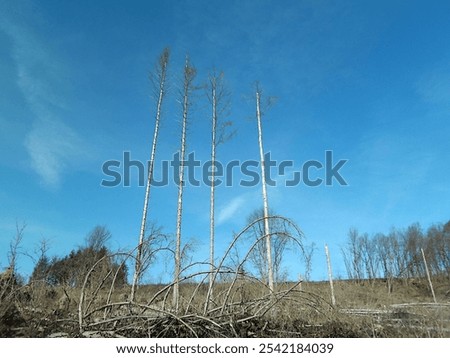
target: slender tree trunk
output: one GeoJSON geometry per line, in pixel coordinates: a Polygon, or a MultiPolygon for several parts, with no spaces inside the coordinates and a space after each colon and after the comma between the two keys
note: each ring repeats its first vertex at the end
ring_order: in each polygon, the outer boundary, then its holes
{"type": "Polygon", "coordinates": [[[141,274],[142,260],[142,252],[145,235],[149,199],[151,184],[153,177],[153,173],[157,144],[163,99],[165,94],[166,76],[169,57],[169,51],[166,47],[161,55],[157,69],[157,77],[159,81],[159,91],[156,110],[155,125],[151,150],[150,161],[149,161],[147,181],[142,216],[140,232],[136,258],[135,269],[132,285],[130,301],[134,300],[135,293],[139,278],[141,274]]]}
{"type": "Polygon", "coordinates": [[[325,251],[327,262],[328,273],[330,286],[331,296],[331,300],[333,308],[336,304],[335,296],[334,291],[332,270],[330,257],[328,247],[329,246],[325,245],[325,251]]]}
{"type": "Polygon", "coordinates": [[[215,265],[214,257],[215,239],[215,222],[214,224],[215,218],[215,195],[215,173],[216,167],[215,163],[216,159],[216,148],[217,108],[216,86],[217,84],[216,77],[211,78],[211,90],[212,112],[212,128],[211,151],[211,166],[212,166],[210,194],[210,264],[209,285],[209,289],[210,299],[212,299],[213,291],[213,283],[212,279],[215,265]]]}
{"type": "Polygon", "coordinates": [[[437,302],[433,286],[430,273],[428,267],[425,255],[423,248],[421,250],[422,256],[424,263],[425,268],[427,277],[432,294],[434,302],[434,303],[438,303],[437,302]]]}
{"type": "Polygon", "coordinates": [[[258,137],[260,156],[261,168],[262,194],[263,198],[264,220],[264,233],[266,240],[266,250],[268,270],[268,282],[270,290],[274,293],[274,278],[273,273],[272,254],[271,241],[269,221],[269,212],[267,190],[266,186],[265,169],[264,155],[263,144],[262,129],[261,120],[261,113],[260,102],[261,92],[258,87],[256,91],[256,111],[258,131],[258,137]]]}
{"type": "Polygon", "coordinates": [[[188,117],[188,111],[190,106],[189,97],[192,90],[192,82],[195,76],[196,71],[189,63],[189,59],[187,56],[186,59],[184,73],[184,80],[182,96],[182,106],[183,110],[182,119],[182,129],[180,153],[180,161],[179,176],[178,191],[177,214],[176,237],[175,260],[174,280],[173,301],[173,305],[176,312],[178,312],[179,306],[179,285],[181,269],[181,240],[182,218],[182,204],[184,180],[184,167],[186,144],[186,136],[188,117]]]}
{"type": "Polygon", "coordinates": [[[211,104],[211,123],[212,127],[211,134],[211,170],[210,203],[210,267],[208,280],[209,284],[208,292],[206,296],[205,305],[205,313],[208,308],[209,303],[213,298],[213,291],[215,271],[215,182],[216,160],[216,152],[219,145],[232,137],[234,133],[226,133],[226,128],[232,125],[232,121],[224,122],[220,118],[228,108],[227,98],[229,94],[226,90],[223,81],[223,72],[218,75],[215,72],[210,75],[207,96],[211,104]]]}

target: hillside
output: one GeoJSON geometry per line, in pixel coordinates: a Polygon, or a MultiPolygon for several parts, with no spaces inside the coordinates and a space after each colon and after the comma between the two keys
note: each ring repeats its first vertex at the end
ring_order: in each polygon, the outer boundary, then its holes
{"type": "Polygon", "coordinates": [[[277,285],[277,293],[270,297],[264,285],[241,278],[217,284],[214,290],[214,298],[205,308],[207,286],[203,284],[185,283],[180,286],[182,300],[178,313],[171,307],[170,292],[171,286],[155,285],[141,286],[137,292],[135,302],[129,302],[130,287],[126,285],[112,288],[89,285],[81,289],[53,287],[37,282],[25,286],[12,285],[8,288],[2,283],[0,306],[0,337],[284,337],[450,337],[450,284],[447,277],[432,277],[438,304],[434,303],[426,279],[396,280],[389,294],[384,280],[363,281],[339,280],[334,282],[336,306],[331,307],[329,282],[286,283],[277,285]]]}

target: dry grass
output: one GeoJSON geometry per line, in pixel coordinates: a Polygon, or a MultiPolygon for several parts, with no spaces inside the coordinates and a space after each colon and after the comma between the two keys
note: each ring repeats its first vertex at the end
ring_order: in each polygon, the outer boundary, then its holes
{"type": "Polygon", "coordinates": [[[265,285],[250,277],[240,278],[227,283],[216,283],[214,291],[214,299],[205,305],[208,289],[205,283],[182,283],[181,288],[181,307],[177,313],[173,310],[169,301],[172,285],[150,285],[139,287],[134,303],[128,300],[129,287],[116,288],[112,291],[102,285],[81,289],[52,288],[39,282],[24,286],[11,287],[6,297],[6,290],[0,303],[0,336],[5,337],[51,337],[55,336],[82,337],[287,337],[450,337],[450,303],[446,295],[447,280],[443,278],[435,278],[439,305],[433,304],[424,279],[410,282],[397,282],[393,293],[389,294],[383,281],[356,283],[349,281],[335,281],[337,306],[333,308],[329,302],[329,287],[326,282],[303,283],[301,289],[299,285],[290,283],[280,284],[275,295],[270,295],[265,285]]]}
{"type": "MultiPolygon", "coordinates": [[[[328,282],[279,283],[273,293],[262,281],[245,271],[245,265],[251,252],[264,237],[260,238],[249,247],[239,262],[231,268],[225,265],[239,240],[256,221],[237,234],[223,257],[212,272],[205,270],[209,263],[193,263],[181,272],[179,305],[172,306],[172,296],[174,284],[162,285],[140,285],[131,300],[131,286],[116,284],[118,274],[122,266],[135,259],[134,252],[113,254],[103,257],[89,269],[81,288],[52,287],[42,282],[33,282],[27,285],[20,285],[14,280],[0,280],[0,337],[284,337],[450,337],[450,286],[448,277],[433,277],[438,304],[433,304],[426,278],[394,281],[389,293],[385,281],[379,280],[356,282],[338,279],[334,284],[336,306],[332,307],[328,282]],[[120,265],[112,266],[109,271],[102,270],[102,261],[113,257],[120,265]],[[206,281],[209,277],[212,281],[212,286],[206,281]]],[[[301,231],[286,219],[279,217],[284,226],[292,227],[283,234],[301,249],[301,231]]]]}

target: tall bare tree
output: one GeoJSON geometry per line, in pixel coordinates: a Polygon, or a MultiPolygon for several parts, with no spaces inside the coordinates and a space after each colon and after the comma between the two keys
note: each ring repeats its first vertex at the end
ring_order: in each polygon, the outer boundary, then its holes
{"type": "Polygon", "coordinates": [[[266,250],[268,270],[268,279],[269,287],[272,292],[274,291],[274,280],[272,258],[271,238],[270,234],[269,213],[268,197],[267,192],[266,184],[264,155],[263,140],[262,128],[261,119],[262,115],[261,106],[261,97],[262,93],[258,84],[256,90],[256,114],[258,133],[258,139],[260,156],[261,170],[262,194],[263,199],[264,221],[264,233],[266,241],[266,250]]]}
{"type": "Polygon", "coordinates": [[[187,55],[186,57],[183,80],[183,86],[181,94],[182,112],[182,128],[180,150],[180,162],[178,188],[177,214],[176,235],[175,262],[174,278],[173,301],[173,305],[176,311],[178,311],[179,305],[179,286],[181,267],[181,239],[182,219],[184,176],[184,168],[186,145],[186,136],[188,120],[188,116],[191,103],[190,100],[190,96],[194,88],[193,83],[196,73],[195,68],[190,63],[189,58],[187,55]]]}
{"type": "Polygon", "coordinates": [[[211,171],[210,194],[210,268],[211,272],[209,278],[209,283],[210,297],[211,297],[213,288],[212,285],[213,284],[212,277],[215,264],[214,252],[215,246],[215,191],[216,151],[218,146],[233,135],[235,132],[227,133],[225,129],[233,124],[229,121],[221,121],[221,117],[225,115],[229,105],[229,94],[226,90],[223,81],[224,76],[222,72],[218,75],[214,72],[209,77],[209,83],[207,95],[211,105],[211,123],[212,127],[211,148],[211,171]]]}
{"type": "Polygon", "coordinates": [[[157,97],[156,108],[155,124],[149,164],[146,188],[143,207],[141,224],[138,247],[137,250],[135,268],[132,285],[130,299],[134,300],[135,293],[139,278],[141,276],[143,247],[145,238],[146,224],[151,184],[153,177],[154,164],[156,152],[160,123],[162,106],[166,91],[166,76],[170,53],[168,48],[165,48],[160,57],[155,72],[151,77],[151,79],[155,87],[156,97],[157,97]]]}

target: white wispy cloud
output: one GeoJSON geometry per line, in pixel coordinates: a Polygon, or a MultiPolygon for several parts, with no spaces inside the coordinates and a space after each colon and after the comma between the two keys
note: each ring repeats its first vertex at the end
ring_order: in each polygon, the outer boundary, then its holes
{"type": "Polygon", "coordinates": [[[234,216],[242,209],[246,201],[245,200],[244,195],[246,194],[235,197],[231,200],[221,208],[220,209],[218,215],[217,223],[220,225],[229,220],[234,216]]]}
{"type": "Polygon", "coordinates": [[[59,185],[62,173],[67,169],[70,162],[82,156],[80,148],[84,147],[82,141],[76,132],[68,126],[62,122],[57,120],[39,119],[35,124],[25,140],[25,145],[31,158],[31,166],[46,184],[54,187],[59,185]]]}
{"type": "Polygon", "coordinates": [[[32,122],[31,128],[24,141],[30,160],[30,166],[39,176],[44,184],[54,187],[59,185],[64,171],[69,164],[85,155],[83,141],[76,131],[67,124],[62,118],[67,111],[65,96],[67,89],[67,72],[57,57],[49,48],[46,42],[39,37],[26,22],[7,18],[3,16],[0,22],[0,29],[9,36],[12,44],[12,52],[17,70],[17,86],[21,91],[28,106],[34,117],[32,122]]]}
{"type": "Polygon", "coordinates": [[[229,200],[223,205],[218,208],[217,221],[218,226],[219,225],[226,223],[224,222],[233,221],[238,223],[242,223],[242,218],[246,219],[249,214],[256,209],[259,209],[262,205],[262,203],[260,187],[258,187],[242,193],[235,196],[229,200]]]}

